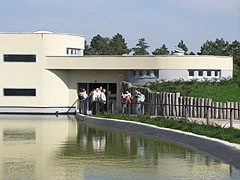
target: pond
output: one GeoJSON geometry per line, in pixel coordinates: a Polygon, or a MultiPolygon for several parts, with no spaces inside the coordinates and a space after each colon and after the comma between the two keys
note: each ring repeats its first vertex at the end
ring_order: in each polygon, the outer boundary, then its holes
{"type": "Polygon", "coordinates": [[[75,180],[159,180],[240,180],[240,171],[224,163],[206,155],[177,145],[141,136],[118,131],[110,129],[98,128],[91,125],[87,125],[81,122],[79,124],[74,117],[61,116],[57,118],[50,116],[6,116],[0,115],[0,180],[7,180],[75,180]]]}

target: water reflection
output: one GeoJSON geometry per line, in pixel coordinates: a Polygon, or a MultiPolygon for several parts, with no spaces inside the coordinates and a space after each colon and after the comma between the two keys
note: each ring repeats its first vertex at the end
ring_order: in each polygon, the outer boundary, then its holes
{"type": "Polygon", "coordinates": [[[240,179],[240,175],[239,171],[223,163],[203,154],[172,144],[112,130],[92,127],[86,125],[67,118],[63,119],[51,119],[37,120],[33,118],[24,119],[1,119],[0,115],[0,180],[27,180],[32,179],[45,180],[49,179],[54,180],[80,180],[107,179],[136,180],[142,180],[165,179],[169,180],[184,179],[199,180],[203,179],[220,180],[230,180],[240,179]]]}

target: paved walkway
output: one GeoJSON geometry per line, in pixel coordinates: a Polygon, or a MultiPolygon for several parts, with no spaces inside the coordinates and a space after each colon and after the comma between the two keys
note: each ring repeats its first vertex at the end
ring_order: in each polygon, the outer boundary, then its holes
{"type": "MultiPolygon", "coordinates": [[[[222,119],[210,119],[210,124],[212,123],[220,125],[223,127],[230,127],[230,120],[222,119]]],[[[195,121],[199,121],[197,122],[202,123],[202,121],[205,125],[207,120],[205,119],[207,118],[187,118],[190,120],[195,121]]],[[[233,127],[236,128],[240,129],[240,120],[234,120],[233,123],[233,127]]]]}

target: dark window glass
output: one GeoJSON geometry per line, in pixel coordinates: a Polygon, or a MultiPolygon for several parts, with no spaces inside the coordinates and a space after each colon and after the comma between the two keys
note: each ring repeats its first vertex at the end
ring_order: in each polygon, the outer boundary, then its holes
{"type": "Polygon", "coordinates": [[[189,72],[189,76],[194,76],[194,71],[190,70],[189,72]]]}
{"type": "Polygon", "coordinates": [[[5,88],[4,91],[4,96],[36,96],[36,89],[19,89],[5,88]]]}
{"type": "Polygon", "coordinates": [[[198,71],[198,76],[203,76],[203,71],[198,71]]]}
{"type": "Polygon", "coordinates": [[[4,61],[7,62],[36,62],[36,55],[17,55],[9,54],[5,54],[4,57],[4,61]]]}
{"type": "Polygon", "coordinates": [[[207,71],[207,76],[211,76],[211,71],[207,71]]]}
{"type": "Polygon", "coordinates": [[[136,71],[133,71],[133,76],[136,76],[136,71]]]}
{"type": "Polygon", "coordinates": [[[215,76],[218,76],[218,71],[215,71],[215,76]]]}
{"type": "Polygon", "coordinates": [[[111,94],[117,94],[117,84],[115,83],[109,83],[109,87],[108,91],[111,91],[111,94]]]}
{"type": "Polygon", "coordinates": [[[158,77],[159,75],[159,70],[154,70],[154,76],[158,77]]]}
{"type": "Polygon", "coordinates": [[[142,76],[143,75],[142,71],[139,71],[139,76],[142,76]]]}
{"type": "Polygon", "coordinates": [[[147,77],[148,76],[150,76],[150,71],[148,69],[146,72],[147,77]]]}

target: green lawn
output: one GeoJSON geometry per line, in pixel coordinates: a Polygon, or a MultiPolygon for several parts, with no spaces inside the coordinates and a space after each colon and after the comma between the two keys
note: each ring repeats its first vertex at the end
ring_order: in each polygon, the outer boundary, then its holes
{"type": "Polygon", "coordinates": [[[240,144],[240,131],[239,129],[229,128],[222,128],[221,126],[215,125],[209,125],[199,124],[196,122],[191,122],[186,120],[180,119],[178,120],[168,119],[161,117],[156,118],[152,118],[145,116],[139,117],[126,115],[116,114],[99,114],[101,115],[97,115],[97,117],[107,118],[116,119],[120,119],[130,121],[140,122],[142,123],[155,125],[159,127],[163,127],[173,129],[179,130],[187,132],[191,132],[195,134],[202,135],[223,140],[233,143],[235,143],[240,144]]]}
{"type": "Polygon", "coordinates": [[[190,81],[182,81],[178,80],[180,81],[164,81],[160,83],[159,82],[153,83],[151,83],[145,87],[149,87],[152,91],[157,92],[180,92],[182,96],[196,97],[203,98],[210,98],[214,100],[212,101],[219,102],[240,102],[240,82],[239,82],[235,80],[223,80],[219,82],[212,82],[206,81],[202,82],[198,82],[194,80],[190,81]]]}

